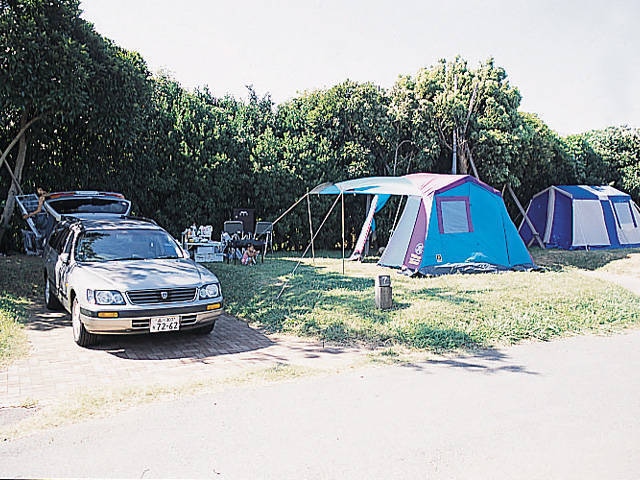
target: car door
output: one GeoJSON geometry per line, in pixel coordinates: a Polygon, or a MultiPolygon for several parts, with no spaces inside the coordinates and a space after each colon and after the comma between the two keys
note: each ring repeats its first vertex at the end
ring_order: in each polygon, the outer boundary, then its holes
{"type": "Polygon", "coordinates": [[[67,283],[67,279],[71,264],[71,252],[74,239],[75,236],[73,230],[69,229],[65,233],[61,238],[60,245],[60,253],[56,264],[57,278],[57,287],[58,297],[64,306],[69,306],[67,283]]]}
{"type": "Polygon", "coordinates": [[[43,254],[44,266],[47,278],[50,283],[51,291],[55,294],[57,294],[56,265],[59,254],[58,250],[61,235],[63,234],[66,227],[58,224],[45,243],[43,254]]]}
{"type": "Polygon", "coordinates": [[[59,299],[61,299],[60,287],[61,273],[62,268],[66,262],[64,256],[61,255],[68,238],[72,235],[69,226],[62,224],[58,224],[52,233],[48,240],[43,253],[46,273],[47,278],[50,283],[51,292],[59,299]]]}

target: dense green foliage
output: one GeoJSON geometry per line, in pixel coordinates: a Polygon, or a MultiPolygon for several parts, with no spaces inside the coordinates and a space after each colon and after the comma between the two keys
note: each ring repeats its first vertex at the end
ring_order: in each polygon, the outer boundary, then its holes
{"type": "MultiPolygon", "coordinates": [[[[30,120],[38,119],[29,127],[23,141],[6,158],[25,190],[95,189],[120,191],[133,201],[135,213],[155,218],[177,236],[191,222],[214,225],[216,235],[235,207],[255,207],[258,218],[273,220],[318,183],[372,175],[397,175],[413,172],[451,173],[454,148],[457,173],[472,173],[475,166],[481,179],[499,189],[510,183],[524,204],[540,189],[559,183],[611,184],[630,193],[637,200],[640,196],[640,132],[623,126],[561,139],[534,114],[519,112],[520,91],[509,83],[507,73],[490,59],[472,69],[464,59],[443,60],[412,75],[402,75],[389,91],[370,83],[344,82],[327,89],[308,92],[279,105],[249,89],[247,99],[216,98],[205,88],[188,91],[167,75],[152,76],[141,56],[116,46],[80,17],[79,0],[7,0],[0,2],[0,151],[4,150],[30,120]]],[[[280,248],[303,248],[309,237],[306,208],[299,207],[281,221],[274,238],[280,248]]],[[[360,199],[347,199],[347,233],[357,229],[366,208],[360,199]]],[[[317,246],[334,247],[341,222],[335,214],[317,240],[317,246]]],[[[22,221],[14,215],[3,248],[17,248],[22,221]]],[[[4,165],[0,170],[0,199],[10,199],[11,180],[4,165]]],[[[319,225],[332,200],[314,199],[314,224],[319,225]]],[[[388,207],[388,219],[380,218],[382,237],[396,211],[388,207]]],[[[8,201],[2,219],[8,225],[14,206],[8,201]]],[[[508,196],[506,202],[515,219],[518,213],[508,196]]]]}

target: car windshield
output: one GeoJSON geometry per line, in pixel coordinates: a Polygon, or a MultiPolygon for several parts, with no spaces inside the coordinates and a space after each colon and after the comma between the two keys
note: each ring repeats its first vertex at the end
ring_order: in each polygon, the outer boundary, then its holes
{"type": "Polygon", "coordinates": [[[180,248],[172,237],[163,231],[144,229],[115,229],[113,230],[89,231],[81,235],[77,243],[75,253],[76,260],[80,262],[92,262],[143,259],[173,259],[183,257],[180,248]]]}

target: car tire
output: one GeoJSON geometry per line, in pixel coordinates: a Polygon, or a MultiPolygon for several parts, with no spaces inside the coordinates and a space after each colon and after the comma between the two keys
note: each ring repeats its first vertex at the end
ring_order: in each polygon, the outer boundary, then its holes
{"type": "Polygon", "coordinates": [[[48,310],[56,311],[61,310],[62,306],[58,299],[55,296],[52,291],[52,287],[51,283],[49,279],[45,277],[44,292],[44,296],[45,304],[48,310]]]}
{"type": "Polygon", "coordinates": [[[210,334],[213,330],[216,322],[215,321],[210,324],[202,327],[200,327],[194,330],[195,333],[201,335],[205,335],[210,334]]]}
{"type": "Polygon", "coordinates": [[[80,306],[77,298],[74,298],[71,311],[73,335],[75,341],[79,346],[86,347],[93,345],[97,342],[97,335],[87,332],[80,318],[80,306]]]}

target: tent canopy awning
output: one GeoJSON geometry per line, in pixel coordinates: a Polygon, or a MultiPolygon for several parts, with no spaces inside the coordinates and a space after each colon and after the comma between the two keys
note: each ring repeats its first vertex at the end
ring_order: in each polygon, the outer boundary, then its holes
{"type": "Polygon", "coordinates": [[[333,183],[326,183],[319,185],[309,192],[310,194],[333,195],[337,195],[343,193],[347,194],[400,195],[421,195],[420,190],[410,181],[405,177],[368,177],[333,183]]]}
{"type": "Polygon", "coordinates": [[[467,175],[452,175],[425,173],[420,173],[397,177],[368,177],[333,183],[324,183],[316,187],[308,193],[323,195],[354,194],[390,195],[424,196],[445,191],[469,180],[494,193],[500,194],[497,190],[467,175]]]}

